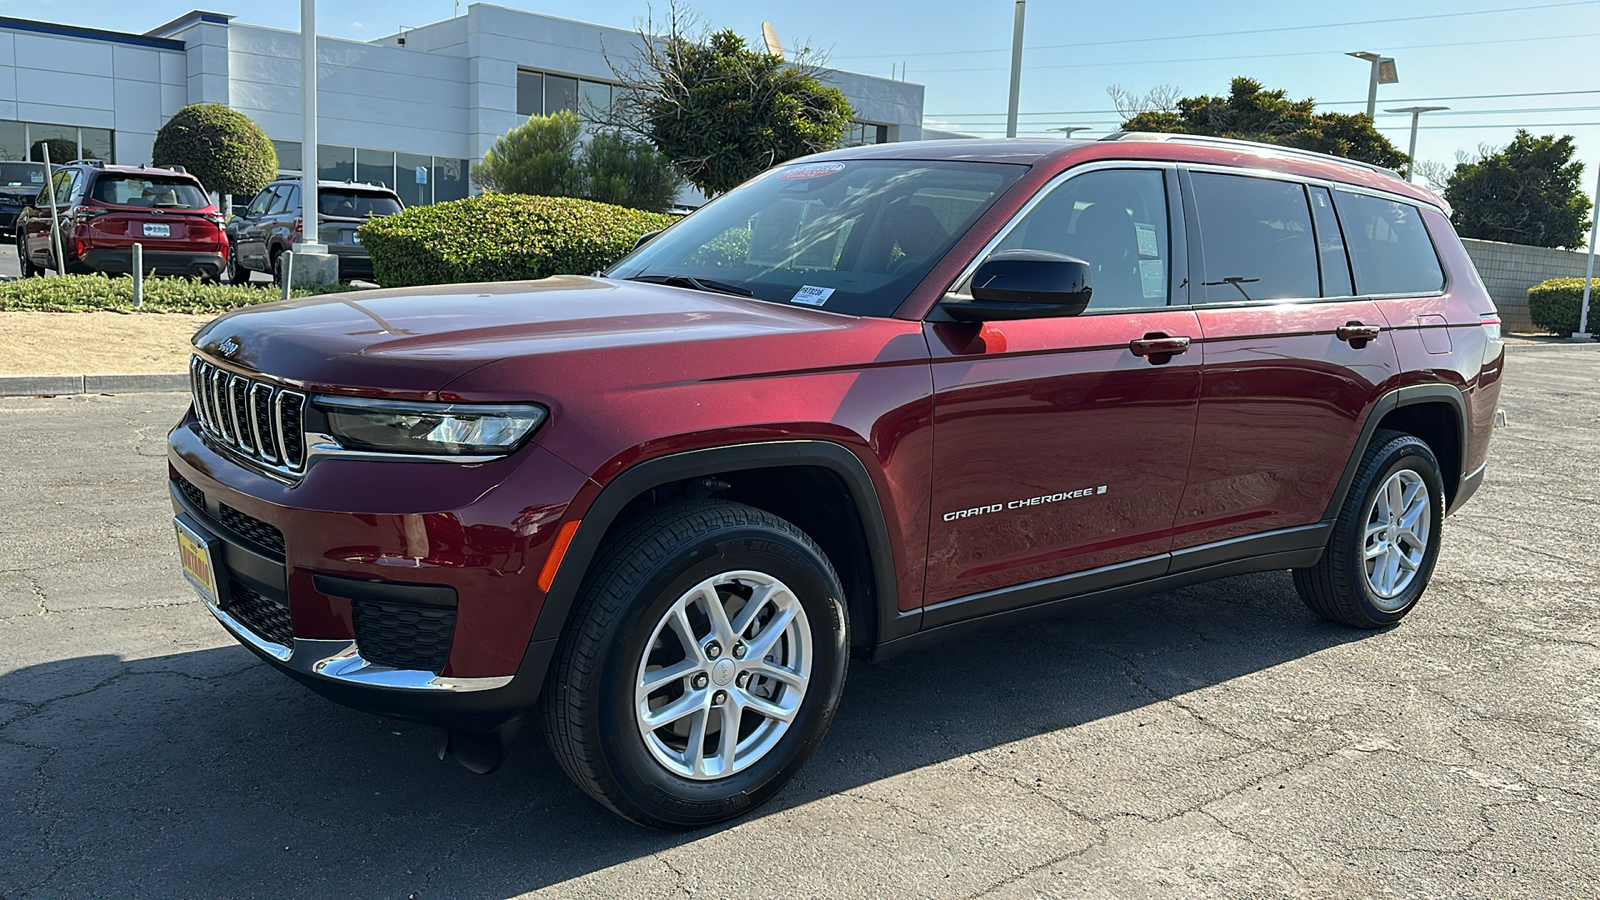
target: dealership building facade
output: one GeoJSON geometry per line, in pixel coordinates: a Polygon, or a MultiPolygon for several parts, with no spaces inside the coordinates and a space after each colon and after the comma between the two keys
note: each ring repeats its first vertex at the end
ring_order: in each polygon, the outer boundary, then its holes
{"type": "MultiPolygon", "coordinates": [[[[572,109],[584,115],[609,103],[615,79],[608,61],[628,57],[640,38],[632,32],[483,4],[470,4],[462,15],[367,42],[320,36],[318,41],[319,173],[322,178],[389,184],[411,205],[457,199],[471,192],[470,167],[504,133],[533,114],[572,109]]],[[[248,115],[275,141],[283,173],[299,173],[302,163],[300,34],[239,23],[221,13],[193,12],[141,35],[108,31],[0,17],[0,159],[42,159],[43,146],[72,144],[76,156],[134,165],[149,162],[156,132],[180,107],[193,103],[220,102],[248,115]]],[[[846,140],[857,143],[919,139],[921,132],[923,86],[835,70],[826,79],[846,95],[856,115],[846,140]]]]}

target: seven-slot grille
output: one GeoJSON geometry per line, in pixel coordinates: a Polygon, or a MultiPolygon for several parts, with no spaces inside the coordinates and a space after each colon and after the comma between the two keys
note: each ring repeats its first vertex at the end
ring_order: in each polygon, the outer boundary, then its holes
{"type": "Polygon", "coordinates": [[[233,373],[193,356],[190,369],[192,395],[197,418],[206,431],[233,451],[275,470],[299,474],[305,467],[304,407],[307,399],[305,394],[233,373]]]}

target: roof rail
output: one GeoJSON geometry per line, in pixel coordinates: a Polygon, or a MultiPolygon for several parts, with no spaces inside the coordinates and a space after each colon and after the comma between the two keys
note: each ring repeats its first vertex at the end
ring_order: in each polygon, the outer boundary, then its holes
{"type": "Polygon", "coordinates": [[[1195,135],[1179,133],[1117,131],[1098,139],[1102,141],[1144,141],[1229,146],[1270,151],[1285,155],[1339,163],[1362,168],[1397,179],[1405,180],[1396,170],[1368,162],[1305,149],[1254,141],[1205,135],[1195,135]]]}
{"type": "Polygon", "coordinates": [[[92,158],[81,158],[70,161],[64,165],[85,165],[97,168],[104,168],[105,163],[101,160],[92,158]]]}

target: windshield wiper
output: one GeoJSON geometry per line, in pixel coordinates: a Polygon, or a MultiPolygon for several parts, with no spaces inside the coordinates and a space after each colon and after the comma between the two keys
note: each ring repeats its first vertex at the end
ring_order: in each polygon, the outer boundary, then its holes
{"type": "Polygon", "coordinates": [[[754,297],[754,291],[735,285],[710,279],[704,279],[687,275],[671,275],[649,274],[635,276],[624,280],[654,283],[675,286],[685,287],[706,292],[727,294],[746,297],[754,297]]]}

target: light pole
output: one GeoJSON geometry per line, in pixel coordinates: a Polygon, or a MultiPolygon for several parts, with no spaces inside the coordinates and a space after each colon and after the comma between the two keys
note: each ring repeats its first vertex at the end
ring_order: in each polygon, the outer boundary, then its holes
{"type": "Polygon", "coordinates": [[[1093,126],[1083,126],[1068,126],[1054,127],[1046,129],[1047,132],[1056,133],[1061,133],[1063,139],[1070,139],[1074,133],[1081,131],[1092,130],[1093,126]]]}
{"type": "Polygon", "coordinates": [[[1581,305],[1579,330],[1571,335],[1571,340],[1585,342],[1591,339],[1588,327],[1589,311],[1595,259],[1597,234],[1600,234],[1600,179],[1597,180],[1596,203],[1592,210],[1593,216],[1589,239],[1587,268],[1581,305]]]}
{"type": "Polygon", "coordinates": [[[315,27],[315,0],[301,0],[301,43],[303,92],[302,101],[302,241],[291,248],[297,254],[328,254],[327,246],[320,244],[317,153],[318,135],[316,31],[315,27]]]}
{"type": "Polygon", "coordinates": [[[1448,110],[1450,107],[1440,106],[1415,106],[1406,108],[1386,109],[1386,113],[1411,113],[1411,123],[1408,155],[1410,159],[1407,168],[1406,176],[1408,181],[1414,181],[1414,175],[1416,163],[1416,149],[1418,133],[1418,126],[1420,115],[1427,112],[1448,110]]]}
{"type": "Polygon", "coordinates": [[[1006,134],[1007,138],[1016,138],[1017,126],[1025,10],[1025,0],[1016,0],[1015,9],[1014,28],[1006,134]]]}
{"type": "Polygon", "coordinates": [[[1371,68],[1366,113],[1369,119],[1375,118],[1377,89],[1379,84],[1390,84],[1399,82],[1394,59],[1368,51],[1353,51],[1345,54],[1370,62],[1371,68]]]}

